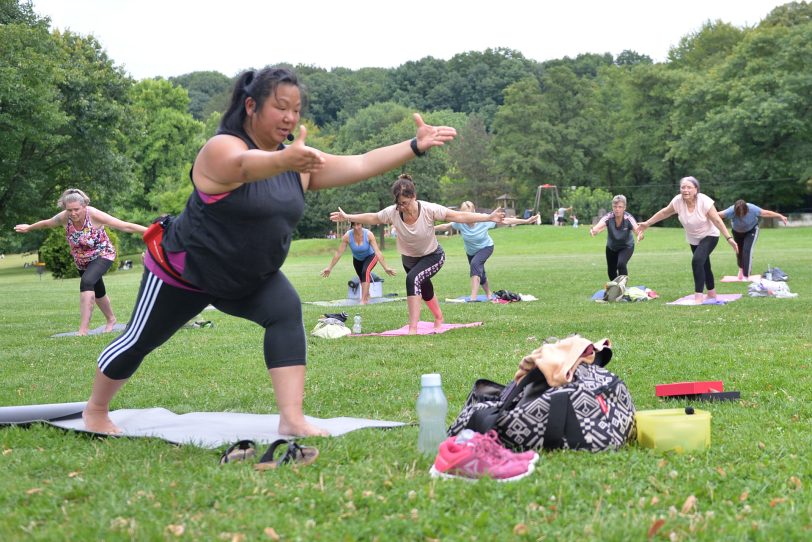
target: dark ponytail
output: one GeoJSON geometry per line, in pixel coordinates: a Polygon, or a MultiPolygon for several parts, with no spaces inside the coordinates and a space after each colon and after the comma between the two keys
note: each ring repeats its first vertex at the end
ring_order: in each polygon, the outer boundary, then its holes
{"type": "Polygon", "coordinates": [[[394,197],[395,203],[397,203],[401,195],[410,198],[416,197],[416,192],[414,183],[409,174],[401,174],[392,186],[392,193],[394,197]]]}
{"type": "Polygon", "coordinates": [[[295,74],[288,68],[266,67],[261,70],[246,70],[239,75],[234,85],[230,103],[220,122],[219,132],[242,132],[246,117],[245,100],[249,97],[253,98],[256,104],[256,110],[261,110],[266,99],[275,92],[279,84],[289,84],[297,87],[302,91],[301,87],[295,74]]]}

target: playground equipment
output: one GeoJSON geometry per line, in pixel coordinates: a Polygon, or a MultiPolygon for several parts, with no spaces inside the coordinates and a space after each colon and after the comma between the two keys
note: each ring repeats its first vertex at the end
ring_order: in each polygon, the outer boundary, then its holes
{"type": "Polygon", "coordinates": [[[537,186],[537,189],[533,211],[534,214],[539,214],[540,210],[541,200],[543,192],[547,191],[550,197],[551,215],[556,212],[558,208],[562,207],[557,187],[556,185],[546,184],[547,183],[537,186]]]}

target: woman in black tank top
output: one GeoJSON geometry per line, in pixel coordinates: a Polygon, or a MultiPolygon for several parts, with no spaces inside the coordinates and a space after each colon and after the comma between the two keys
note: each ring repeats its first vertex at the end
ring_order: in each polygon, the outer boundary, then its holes
{"type": "Polygon", "coordinates": [[[457,136],[453,127],[428,125],[415,113],[416,135],[413,139],[353,156],[329,155],[306,145],[307,129],[302,125],[294,141],[293,133],[300,120],[302,94],[296,75],[285,67],[246,71],[237,78],[228,110],[221,121],[220,130],[200,149],[191,174],[195,188],[183,212],[166,231],[163,245],[186,284],[171,279],[148,265],[128,329],[101,353],[91,397],[83,414],[87,430],[106,433],[120,432],[108,416],[109,403],[120,388],[135,371],[146,354],[162,344],[209,303],[227,313],[255,321],[265,328],[265,361],[271,376],[280,417],[279,434],[304,436],[327,434],[324,430],[306,422],[303,412],[306,344],[299,297],[279,269],[286,258],[293,229],[303,213],[304,192],[352,184],[396,168],[457,136]]]}

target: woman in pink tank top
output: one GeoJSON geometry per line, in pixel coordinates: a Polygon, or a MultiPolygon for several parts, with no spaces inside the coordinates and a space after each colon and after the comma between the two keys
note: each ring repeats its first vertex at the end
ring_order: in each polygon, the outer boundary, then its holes
{"type": "Polygon", "coordinates": [[[86,194],[78,189],[67,189],[60,197],[57,204],[62,211],[49,219],[41,220],[32,224],[19,224],[15,226],[15,231],[22,233],[44,228],[65,227],[66,239],[80,275],[80,324],[78,335],[87,335],[94,305],[98,305],[106,319],[105,332],[112,331],[116,321],[104,284],[102,276],[110,267],[116,256],[115,246],[109,241],[104,225],[125,232],[143,234],[146,228],[140,225],[123,221],[88,205],[90,201],[86,194]]]}

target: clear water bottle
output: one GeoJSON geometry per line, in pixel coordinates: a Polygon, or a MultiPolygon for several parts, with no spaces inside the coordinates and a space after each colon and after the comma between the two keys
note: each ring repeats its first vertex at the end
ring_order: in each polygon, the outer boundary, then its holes
{"type": "Polygon", "coordinates": [[[362,330],[362,320],[361,315],[355,315],[354,320],[354,322],[352,328],[352,332],[355,334],[360,334],[362,330]]]}
{"type": "Polygon", "coordinates": [[[418,449],[421,453],[434,456],[437,452],[438,447],[446,439],[446,419],[448,404],[441,385],[441,378],[439,374],[424,374],[421,378],[421,388],[416,405],[419,421],[418,449]]]}

